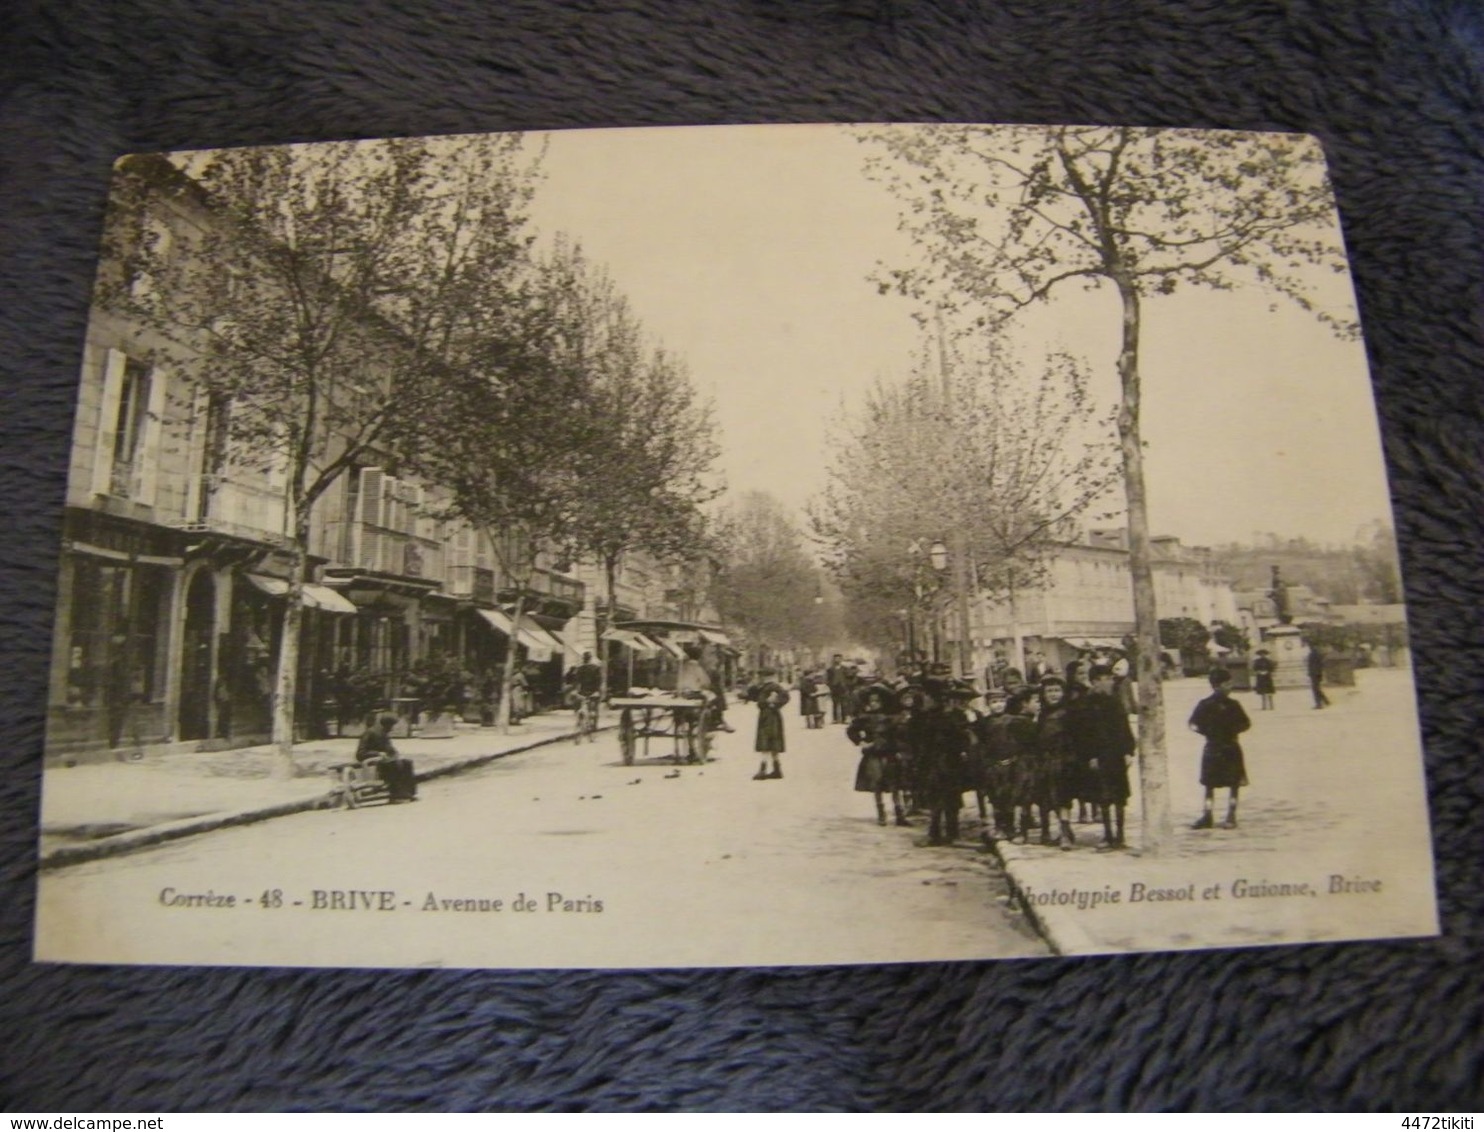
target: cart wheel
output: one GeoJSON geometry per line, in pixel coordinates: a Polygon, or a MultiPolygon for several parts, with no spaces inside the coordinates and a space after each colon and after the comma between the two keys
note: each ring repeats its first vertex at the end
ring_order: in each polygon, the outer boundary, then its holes
{"type": "Polygon", "coordinates": [[[633,765],[635,757],[637,738],[630,708],[625,708],[621,714],[619,732],[622,755],[624,765],[629,766],[633,765]]]}

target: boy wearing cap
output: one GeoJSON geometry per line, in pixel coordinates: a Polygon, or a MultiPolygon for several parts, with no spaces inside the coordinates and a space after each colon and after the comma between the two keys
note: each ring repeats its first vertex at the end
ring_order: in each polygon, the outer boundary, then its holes
{"type": "Polygon", "coordinates": [[[1213,693],[1198,703],[1188,723],[1189,728],[1206,738],[1202,756],[1200,780],[1205,790],[1203,813],[1193,824],[1192,829],[1208,829],[1213,827],[1214,796],[1217,789],[1229,789],[1229,806],[1222,828],[1236,828],[1239,788],[1248,784],[1243,753],[1237,736],[1251,728],[1250,720],[1241,704],[1229,696],[1230,673],[1225,668],[1215,668],[1209,675],[1213,693]]]}

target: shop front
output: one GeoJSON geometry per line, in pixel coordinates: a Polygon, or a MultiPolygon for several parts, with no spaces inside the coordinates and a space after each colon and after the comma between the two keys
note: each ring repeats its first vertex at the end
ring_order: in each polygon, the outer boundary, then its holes
{"type": "Polygon", "coordinates": [[[106,538],[107,545],[70,539],[65,545],[59,576],[60,598],[52,672],[47,750],[51,754],[137,750],[143,745],[168,740],[172,731],[172,692],[169,659],[170,630],[178,599],[181,558],[168,553],[168,543],[130,531],[127,538],[106,538]],[[135,549],[120,552],[116,545],[133,541],[135,549]]]}

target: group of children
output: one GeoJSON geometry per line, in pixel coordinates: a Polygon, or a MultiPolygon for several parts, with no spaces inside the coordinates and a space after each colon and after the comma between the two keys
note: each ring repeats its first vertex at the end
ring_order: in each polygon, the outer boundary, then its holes
{"type": "MultiPolygon", "coordinates": [[[[908,825],[911,811],[929,814],[929,845],[955,841],[965,792],[974,792],[986,836],[1023,844],[1038,836],[1040,844],[1070,850],[1078,844],[1071,815],[1102,822],[1101,850],[1124,849],[1125,810],[1130,794],[1128,775],[1136,747],[1127,704],[1110,665],[1096,664],[1005,692],[991,691],[985,713],[970,706],[980,693],[970,684],[950,679],[945,665],[913,674],[893,686],[876,680],[858,689],[847,735],[861,750],[854,789],[874,794],[879,824],[887,824],[886,798],[891,797],[896,824],[908,825]]],[[[1206,789],[1205,808],[1193,828],[1212,828],[1215,791],[1226,787],[1231,793],[1224,828],[1235,828],[1239,790],[1247,782],[1239,735],[1251,725],[1242,706],[1228,695],[1229,674],[1220,668],[1212,672],[1212,694],[1197,706],[1189,725],[1206,739],[1200,780],[1206,789]]]]}

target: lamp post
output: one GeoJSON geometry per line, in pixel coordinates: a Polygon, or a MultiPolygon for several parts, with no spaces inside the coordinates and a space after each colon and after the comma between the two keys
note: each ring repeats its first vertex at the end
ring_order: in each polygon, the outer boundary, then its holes
{"type": "MultiPolygon", "coordinates": [[[[937,539],[928,550],[928,560],[935,574],[940,580],[936,590],[941,591],[941,579],[948,569],[951,559],[949,549],[943,541],[937,539]]],[[[946,651],[946,623],[941,605],[935,601],[934,616],[934,662],[944,659],[940,654],[946,651]],[[940,641],[944,643],[942,649],[938,647],[940,641]]],[[[956,677],[962,672],[955,672],[956,677]]]]}
{"type": "MultiPolygon", "coordinates": [[[[914,539],[907,547],[908,557],[912,564],[912,585],[914,597],[913,611],[923,606],[925,597],[936,592],[940,583],[936,581],[930,589],[924,582],[924,557],[928,567],[937,570],[934,560],[935,552],[940,557],[947,552],[941,543],[935,543],[932,549],[925,549],[921,540],[914,539]]],[[[938,660],[937,614],[929,609],[930,615],[925,624],[931,633],[931,646],[930,658],[933,662],[938,660]]],[[[917,649],[914,643],[913,661],[917,659],[917,649]]]]}
{"type": "Polygon", "coordinates": [[[933,569],[940,577],[952,567],[950,584],[958,622],[955,674],[958,679],[969,680],[974,679],[967,575],[968,557],[961,532],[955,532],[953,550],[941,540],[935,541],[928,551],[928,559],[933,569]]]}

